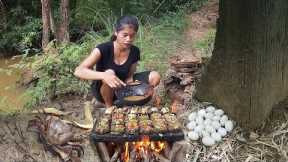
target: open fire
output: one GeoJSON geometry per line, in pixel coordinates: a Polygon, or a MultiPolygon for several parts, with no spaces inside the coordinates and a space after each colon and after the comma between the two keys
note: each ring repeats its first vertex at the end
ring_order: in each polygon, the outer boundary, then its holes
{"type": "Polygon", "coordinates": [[[124,162],[128,162],[133,161],[137,162],[148,161],[154,161],[158,158],[154,156],[162,152],[167,144],[165,141],[150,141],[149,136],[143,136],[142,140],[138,142],[126,142],[124,146],[124,151],[121,155],[121,160],[124,162]]]}
{"type": "Polygon", "coordinates": [[[174,111],[167,107],[153,107],[149,106],[139,107],[127,107],[119,108],[115,107],[107,108],[101,118],[97,121],[91,136],[95,143],[102,161],[119,162],[117,161],[128,162],[182,162],[185,155],[184,155],[186,148],[186,142],[183,143],[184,133],[181,128],[181,124],[178,120],[175,111],[178,112],[176,105],[174,111]]]}

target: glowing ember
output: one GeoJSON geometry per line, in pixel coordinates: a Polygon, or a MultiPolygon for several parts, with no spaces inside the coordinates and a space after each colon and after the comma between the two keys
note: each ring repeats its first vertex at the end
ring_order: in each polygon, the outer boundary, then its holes
{"type": "Polygon", "coordinates": [[[130,154],[131,152],[135,152],[136,159],[134,160],[140,161],[146,158],[146,157],[143,156],[153,156],[152,152],[160,153],[165,147],[166,146],[166,142],[162,141],[150,141],[149,136],[143,136],[140,142],[126,142],[125,145],[124,151],[123,161],[128,162],[130,157],[131,157],[130,154]]]}
{"type": "Polygon", "coordinates": [[[128,162],[130,157],[129,156],[129,144],[127,141],[125,144],[125,148],[124,161],[127,162],[128,162]]]}

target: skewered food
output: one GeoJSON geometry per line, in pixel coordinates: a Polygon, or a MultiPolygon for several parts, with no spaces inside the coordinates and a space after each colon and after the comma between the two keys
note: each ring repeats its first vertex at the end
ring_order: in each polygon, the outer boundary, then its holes
{"type": "Polygon", "coordinates": [[[166,122],[157,122],[159,123],[154,123],[153,128],[154,126],[154,131],[157,132],[163,132],[167,131],[167,127],[165,123],[166,122]]]}
{"type": "Polygon", "coordinates": [[[137,120],[131,120],[127,122],[126,125],[126,129],[127,133],[132,134],[134,134],[138,132],[139,128],[137,120]]]}
{"type": "Polygon", "coordinates": [[[149,107],[147,106],[145,107],[144,107],[140,109],[139,108],[139,112],[138,110],[139,114],[144,114],[142,115],[147,114],[148,114],[149,110],[149,107]]]}
{"type": "Polygon", "coordinates": [[[152,113],[150,116],[152,121],[153,120],[154,120],[162,118],[161,114],[159,113],[152,113]]]}
{"type": "Polygon", "coordinates": [[[124,120],[112,120],[111,124],[114,125],[123,125],[124,124],[124,120]]]}
{"type": "Polygon", "coordinates": [[[152,107],[149,109],[149,113],[154,113],[159,111],[160,110],[156,107],[152,107]]]}
{"type": "Polygon", "coordinates": [[[135,114],[128,114],[127,117],[128,120],[137,120],[137,115],[135,114]]]}
{"type": "Polygon", "coordinates": [[[134,107],[132,108],[131,108],[129,113],[132,114],[137,114],[138,112],[138,107],[134,107]]]}
{"type": "Polygon", "coordinates": [[[109,132],[110,127],[108,126],[110,126],[109,122],[110,120],[106,118],[102,118],[98,123],[96,126],[95,131],[100,134],[104,134],[109,132]]]}
{"type": "Polygon", "coordinates": [[[112,121],[115,120],[124,120],[125,115],[121,113],[113,113],[112,116],[112,121]]]}
{"type": "Polygon", "coordinates": [[[148,134],[153,132],[152,123],[152,121],[150,120],[139,120],[140,133],[144,134],[148,134]]]}
{"type": "Polygon", "coordinates": [[[139,115],[138,117],[139,121],[145,120],[149,120],[149,116],[147,115],[139,115]]]}
{"type": "Polygon", "coordinates": [[[161,109],[161,113],[164,114],[171,112],[170,111],[168,107],[164,107],[161,109]]]}
{"type": "Polygon", "coordinates": [[[117,108],[115,109],[114,109],[113,113],[120,114],[125,114],[127,110],[127,108],[117,108]]]}
{"type": "Polygon", "coordinates": [[[168,114],[164,114],[164,117],[166,121],[167,125],[169,131],[175,131],[181,128],[181,125],[178,121],[175,114],[171,114],[167,113],[168,114]]]}
{"type": "Polygon", "coordinates": [[[113,125],[111,125],[111,134],[123,134],[125,131],[125,126],[122,124],[115,125],[117,124],[113,125]]]}
{"type": "Polygon", "coordinates": [[[146,107],[123,107],[125,108],[110,107],[106,109],[103,118],[96,124],[95,131],[99,134],[112,133],[110,134],[120,135],[124,133],[133,135],[139,133],[144,134],[159,133],[163,133],[168,131],[172,132],[181,129],[181,125],[178,120],[175,114],[170,113],[169,107],[164,107],[160,109],[156,107],[144,106],[146,107]]]}
{"type": "Polygon", "coordinates": [[[163,115],[166,121],[177,121],[177,118],[175,114],[167,113],[163,115]]]}
{"type": "Polygon", "coordinates": [[[114,106],[110,106],[112,107],[106,108],[104,115],[105,114],[109,115],[110,114],[111,115],[113,111],[116,107],[114,106]]]}
{"type": "Polygon", "coordinates": [[[169,131],[175,131],[181,129],[181,124],[177,121],[175,122],[167,122],[167,127],[169,131]]]}

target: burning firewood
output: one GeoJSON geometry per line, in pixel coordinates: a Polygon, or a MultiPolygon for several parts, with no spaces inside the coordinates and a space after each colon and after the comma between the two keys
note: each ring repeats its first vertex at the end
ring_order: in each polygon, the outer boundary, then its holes
{"type": "Polygon", "coordinates": [[[108,150],[105,143],[101,142],[98,142],[96,145],[97,150],[100,155],[100,156],[102,160],[102,162],[110,162],[110,158],[108,150]]]}
{"type": "Polygon", "coordinates": [[[156,161],[161,162],[170,162],[172,161],[166,158],[162,155],[156,152],[153,152],[153,155],[156,157],[156,161]]]}
{"type": "Polygon", "coordinates": [[[120,155],[121,151],[121,146],[117,146],[117,148],[116,148],[114,153],[110,160],[110,162],[116,162],[118,159],[120,155]]]}

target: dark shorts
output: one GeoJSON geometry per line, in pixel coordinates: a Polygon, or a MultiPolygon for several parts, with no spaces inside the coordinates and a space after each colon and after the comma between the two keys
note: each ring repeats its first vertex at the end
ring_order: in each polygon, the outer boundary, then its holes
{"type": "MultiPolygon", "coordinates": [[[[93,96],[99,101],[103,103],[104,103],[102,96],[100,92],[100,89],[102,85],[102,81],[100,80],[96,80],[92,82],[91,88],[93,96]]],[[[150,71],[143,71],[145,72],[136,73],[133,75],[133,79],[134,81],[136,80],[149,84],[149,77],[150,71]]],[[[113,101],[115,101],[117,99],[115,95],[114,94],[113,101]]]]}

